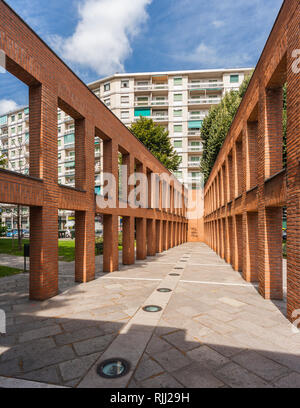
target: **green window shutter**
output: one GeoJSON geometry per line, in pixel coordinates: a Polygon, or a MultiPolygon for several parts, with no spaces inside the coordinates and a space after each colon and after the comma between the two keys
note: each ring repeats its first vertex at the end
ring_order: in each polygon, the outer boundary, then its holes
{"type": "Polygon", "coordinates": [[[201,120],[199,121],[189,121],[188,124],[188,128],[191,129],[201,129],[202,127],[203,121],[201,120]]]}
{"type": "Polygon", "coordinates": [[[65,167],[67,168],[71,168],[75,167],[75,161],[71,162],[69,162],[65,163],[65,167]]]}
{"type": "Polygon", "coordinates": [[[64,144],[70,144],[75,142],[75,135],[73,134],[68,134],[70,135],[65,135],[64,138],[64,144]]]}
{"type": "Polygon", "coordinates": [[[174,125],[174,132],[178,132],[176,133],[181,132],[182,132],[183,128],[182,125],[174,125]]]}
{"type": "Polygon", "coordinates": [[[7,123],[7,119],[8,119],[7,115],[3,115],[5,116],[1,116],[0,119],[0,125],[6,125],[7,123]]]}
{"type": "Polygon", "coordinates": [[[175,140],[174,143],[174,147],[177,148],[182,148],[182,140],[175,140]]]}
{"type": "Polygon", "coordinates": [[[136,108],[134,113],[135,117],[140,117],[138,116],[146,117],[151,116],[151,110],[148,108],[136,108]]]}
{"type": "Polygon", "coordinates": [[[175,86],[179,86],[182,85],[182,78],[174,78],[174,84],[175,86]]]}
{"type": "Polygon", "coordinates": [[[182,94],[174,94],[174,101],[182,101],[182,94]]]}
{"type": "Polygon", "coordinates": [[[230,75],[230,83],[238,83],[239,81],[239,75],[230,75]]]}
{"type": "Polygon", "coordinates": [[[174,116],[177,117],[182,117],[182,110],[174,110],[174,116]]]}

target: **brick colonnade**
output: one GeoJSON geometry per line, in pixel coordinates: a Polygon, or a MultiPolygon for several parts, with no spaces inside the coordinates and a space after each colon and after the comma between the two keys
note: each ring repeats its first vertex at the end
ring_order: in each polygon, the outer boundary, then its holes
{"type": "MultiPolygon", "coordinates": [[[[29,177],[0,169],[0,203],[17,204],[30,207],[30,298],[40,300],[49,298],[58,294],[58,209],[75,211],[76,235],[75,278],[77,282],[87,282],[95,278],[95,214],[103,213],[104,227],[104,248],[103,263],[104,271],[110,272],[119,268],[118,238],[118,217],[123,217],[123,264],[128,265],[135,263],[135,252],[134,243],[136,230],[137,250],[137,258],[142,259],[185,242],[187,237],[186,207],[174,205],[175,199],[184,203],[187,192],[177,180],[170,178],[168,182],[174,195],[171,208],[164,208],[161,198],[158,207],[149,202],[146,208],[124,208],[124,203],[120,206],[118,190],[115,197],[108,197],[116,200],[115,208],[97,208],[94,191],[95,177],[95,137],[99,137],[103,140],[104,171],[113,174],[118,186],[118,162],[120,153],[129,175],[138,171],[148,175],[150,182],[152,173],[160,175],[168,172],[162,165],[129,131],[86,86],[16,14],[6,3],[0,0],[0,49],[6,53],[6,69],[29,87],[30,164],[29,177]],[[75,120],[75,188],[58,185],[58,170],[57,111],[60,107],[75,120]]],[[[133,186],[128,186],[129,194],[133,186]]]]}
{"type": "Polygon", "coordinates": [[[216,252],[237,270],[242,272],[244,279],[250,282],[258,281],[260,294],[268,299],[283,299],[282,249],[282,208],[287,206],[287,303],[288,315],[291,320],[294,311],[300,309],[300,140],[300,58],[300,27],[300,5],[298,0],[285,0],[249,85],[248,89],[218,157],[205,188],[205,240],[216,252]],[[282,152],[283,138],[282,114],[283,108],[283,86],[287,83],[287,169],[283,168],[282,152]]]}

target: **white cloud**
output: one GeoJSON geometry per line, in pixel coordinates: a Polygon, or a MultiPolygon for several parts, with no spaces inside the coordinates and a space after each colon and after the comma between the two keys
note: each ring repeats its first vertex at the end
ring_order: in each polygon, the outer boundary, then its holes
{"type": "Polygon", "coordinates": [[[183,58],[187,61],[201,65],[209,66],[211,67],[218,68],[230,66],[241,66],[249,61],[250,56],[242,52],[238,55],[227,55],[222,52],[219,52],[217,49],[205,44],[206,43],[201,42],[192,52],[187,54],[182,55],[177,55],[177,58],[183,58]]]}
{"type": "Polygon", "coordinates": [[[59,36],[55,36],[50,39],[52,45],[64,59],[71,63],[77,64],[82,67],[91,69],[100,75],[108,75],[116,72],[120,72],[124,71],[124,62],[130,55],[132,51],[130,41],[137,36],[148,17],[146,8],[153,0],[83,0],[80,4],[78,9],[79,15],[79,20],[76,28],[72,36],[65,38],[59,36]]]}
{"type": "Polygon", "coordinates": [[[6,113],[11,111],[16,110],[18,109],[18,105],[15,101],[6,99],[0,99],[0,115],[2,115],[6,113]]]}
{"type": "Polygon", "coordinates": [[[220,20],[214,20],[212,23],[212,24],[215,28],[219,28],[224,26],[225,24],[225,22],[220,20]]]}

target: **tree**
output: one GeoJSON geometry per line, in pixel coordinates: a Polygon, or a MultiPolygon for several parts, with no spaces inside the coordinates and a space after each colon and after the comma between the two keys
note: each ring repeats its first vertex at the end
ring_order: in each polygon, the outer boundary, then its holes
{"type": "Polygon", "coordinates": [[[205,182],[207,181],[225,139],[228,133],[241,101],[248,87],[252,74],[245,78],[238,91],[231,91],[226,94],[219,105],[212,107],[209,113],[204,120],[201,131],[201,136],[203,144],[203,153],[201,161],[201,169],[204,175],[205,182]]]}
{"type": "Polygon", "coordinates": [[[175,171],[178,169],[181,159],[174,149],[169,138],[169,132],[165,130],[162,126],[155,124],[152,119],[148,119],[141,116],[138,121],[132,124],[130,129],[132,132],[145,146],[165,167],[171,171],[175,171]]]}
{"type": "Polygon", "coordinates": [[[0,154],[0,168],[5,168],[7,163],[7,160],[5,156],[0,154]]]}

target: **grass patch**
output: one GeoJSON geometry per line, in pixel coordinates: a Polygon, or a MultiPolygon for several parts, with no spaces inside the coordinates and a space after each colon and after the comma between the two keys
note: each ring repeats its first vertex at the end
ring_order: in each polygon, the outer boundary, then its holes
{"type": "Polygon", "coordinates": [[[286,259],[287,257],[287,245],[286,240],[283,240],[283,258],[286,259]]]}
{"type": "Polygon", "coordinates": [[[23,271],[18,269],[0,265],[0,278],[2,278],[8,276],[15,275],[23,272],[23,271]]]}
{"type": "MultiPolygon", "coordinates": [[[[61,261],[70,262],[75,261],[75,239],[73,240],[67,240],[69,241],[61,240],[58,241],[58,254],[61,261]]],[[[12,239],[0,239],[0,254],[5,254],[19,256],[23,256],[23,248],[24,244],[28,244],[30,240],[26,239],[22,239],[22,249],[20,252],[18,249],[18,244],[16,238],[14,241],[14,247],[11,245],[13,244],[12,239]]],[[[119,250],[122,250],[122,234],[119,234],[119,244],[118,246],[119,250]]],[[[95,243],[103,243],[103,238],[97,238],[95,243]]],[[[97,251],[95,246],[95,255],[101,255],[103,251],[97,251]]]]}

